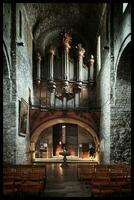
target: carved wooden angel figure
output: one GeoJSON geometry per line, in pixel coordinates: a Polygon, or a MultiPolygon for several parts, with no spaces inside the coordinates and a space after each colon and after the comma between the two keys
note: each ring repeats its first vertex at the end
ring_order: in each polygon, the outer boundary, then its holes
{"type": "Polygon", "coordinates": [[[80,57],[84,57],[85,50],[86,49],[82,48],[82,44],[80,42],[76,47],[78,50],[78,54],[80,57]]]}
{"type": "Polygon", "coordinates": [[[70,34],[71,33],[65,33],[63,39],[63,43],[66,51],[68,52],[71,47],[70,44],[72,42],[72,38],[70,34]]]}

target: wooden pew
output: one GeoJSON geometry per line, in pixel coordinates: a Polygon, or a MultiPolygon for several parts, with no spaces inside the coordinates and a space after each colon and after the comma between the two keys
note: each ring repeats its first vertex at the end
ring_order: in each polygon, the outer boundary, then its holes
{"type": "Polygon", "coordinates": [[[87,182],[91,181],[92,177],[93,173],[94,175],[95,169],[95,165],[82,165],[78,166],[78,180],[83,181],[89,181],[87,182]]]}
{"type": "Polygon", "coordinates": [[[43,191],[45,187],[46,181],[46,168],[45,166],[31,165],[11,165],[9,166],[4,166],[3,169],[3,190],[4,194],[17,192],[18,191],[22,192],[24,191],[28,192],[33,191],[43,191]]]}
{"type": "Polygon", "coordinates": [[[98,165],[90,167],[89,165],[81,166],[79,166],[78,171],[78,177],[80,181],[89,181],[91,184],[91,191],[93,196],[112,196],[129,195],[131,192],[131,167],[130,165],[122,164],[113,164],[111,165],[98,165]]]}

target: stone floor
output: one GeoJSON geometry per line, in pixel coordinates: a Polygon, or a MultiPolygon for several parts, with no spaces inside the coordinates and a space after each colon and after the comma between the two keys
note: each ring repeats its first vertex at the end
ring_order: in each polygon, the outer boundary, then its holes
{"type": "Polygon", "coordinates": [[[81,183],[79,180],[78,182],[77,171],[77,164],[68,164],[68,166],[62,167],[61,168],[61,164],[57,163],[54,164],[47,164],[47,178],[45,191],[44,193],[46,197],[89,197],[91,196],[90,187],[91,186],[86,183],[81,183]]]}

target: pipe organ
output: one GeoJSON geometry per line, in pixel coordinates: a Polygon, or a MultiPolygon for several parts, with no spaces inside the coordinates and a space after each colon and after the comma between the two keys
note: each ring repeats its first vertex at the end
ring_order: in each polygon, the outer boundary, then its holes
{"type": "MultiPolygon", "coordinates": [[[[85,53],[85,49],[83,48],[81,43],[77,44],[73,50],[71,46],[72,40],[71,34],[67,32],[63,34],[62,41],[60,45],[62,44],[62,51],[60,51],[61,55],[60,56],[58,52],[59,48],[51,44],[47,50],[48,54],[47,53],[47,58],[44,58],[45,62],[45,66],[42,66],[41,62],[42,58],[39,52],[37,54],[37,73],[36,78],[37,82],[34,82],[34,92],[35,90],[34,98],[39,98],[40,107],[48,107],[54,109],[59,108],[63,109],[72,108],[78,108],[83,107],[81,97],[85,99],[83,99],[87,104],[87,108],[89,104],[88,99],[90,94],[90,86],[92,87],[95,81],[94,66],[94,58],[93,54],[88,61],[88,65],[84,64],[85,53]],[[47,67],[48,75],[45,72],[46,78],[42,79],[41,78],[43,67],[47,67]],[[81,95],[83,88],[84,86],[84,90],[87,90],[88,96],[81,95]],[[73,57],[69,55],[71,51],[76,52],[73,57]],[[43,94],[44,89],[45,87],[45,91],[43,94]],[[56,78],[54,77],[56,73],[56,78]]],[[[84,102],[84,106],[86,105],[84,102]]]]}

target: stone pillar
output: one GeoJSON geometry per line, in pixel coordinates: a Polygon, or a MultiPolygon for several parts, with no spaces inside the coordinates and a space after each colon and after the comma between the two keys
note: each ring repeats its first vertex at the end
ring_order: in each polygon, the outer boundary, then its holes
{"type": "Polygon", "coordinates": [[[92,54],[89,61],[90,67],[90,81],[94,81],[94,56],[92,54]]]}
{"type": "Polygon", "coordinates": [[[68,78],[69,63],[69,49],[71,48],[70,44],[72,40],[72,39],[69,33],[65,33],[63,39],[64,52],[63,67],[64,68],[63,71],[63,79],[68,80],[69,76],[68,78]]]}
{"type": "Polygon", "coordinates": [[[39,83],[41,79],[41,57],[39,51],[37,54],[37,79],[39,83]]]}
{"type": "Polygon", "coordinates": [[[51,47],[50,47],[49,51],[50,57],[50,67],[49,65],[50,70],[49,79],[52,80],[53,80],[54,70],[53,71],[54,58],[55,52],[55,48],[51,47]]]}
{"type": "Polygon", "coordinates": [[[79,45],[76,47],[78,50],[78,66],[77,77],[77,81],[82,81],[82,73],[83,59],[85,51],[84,47],[83,49],[81,44],[77,44],[79,45]]]}

